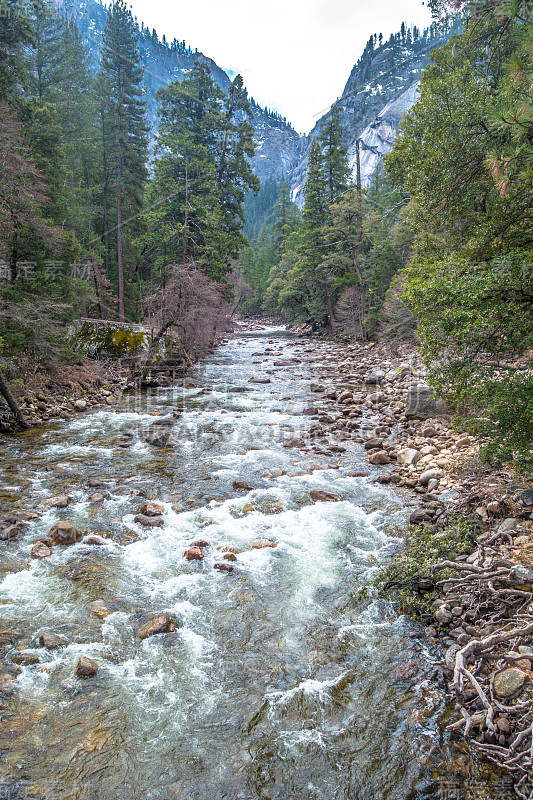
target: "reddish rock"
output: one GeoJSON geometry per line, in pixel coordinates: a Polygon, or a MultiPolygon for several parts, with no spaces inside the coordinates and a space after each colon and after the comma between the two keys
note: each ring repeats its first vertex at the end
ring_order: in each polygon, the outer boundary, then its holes
{"type": "Polygon", "coordinates": [[[310,490],[310,495],[311,499],[315,502],[337,502],[340,500],[340,496],[331,492],[324,490],[316,489],[310,490]]]}
{"type": "Polygon", "coordinates": [[[40,645],[45,648],[49,650],[54,650],[64,646],[68,643],[66,640],[53,634],[48,633],[44,633],[39,636],[38,640],[40,645]]]}
{"type": "Polygon", "coordinates": [[[146,527],[164,527],[164,520],[160,517],[151,517],[141,514],[139,514],[134,517],[134,521],[146,527]]]}
{"type": "Polygon", "coordinates": [[[152,502],[147,502],[142,505],[140,510],[140,514],[149,517],[155,517],[159,516],[164,513],[164,508],[160,505],[156,503],[152,502]]]}
{"type": "Polygon", "coordinates": [[[82,540],[83,535],[82,532],[70,522],[66,521],[60,521],[53,526],[48,533],[48,536],[52,545],[71,545],[82,540]]]}
{"type": "Polygon", "coordinates": [[[230,552],[224,552],[222,556],[224,560],[229,561],[236,561],[237,559],[236,555],[234,553],[230,552]]]}
{"type": "Polygon", "coordinates": [[[51,556],[52,552],[51,548],[42,540],[37,540],[33,546],[31,552],[31,558],[40,560],[51,556]]]}
{"type": "Polygon", "coordinates": [[[184,551],[184,558],[189,561],[200,560],[204,560],[204,554],[202,549],[198,546],[192,546],[184,551]]]}
{"type": "Polygon", "coordinates": [[[78,660],[75,670],[75,675],[82,678],[95,677],[99,669],[99,665],[95,661],[88,657],[84,656],[78,660]]]}
{"type": "Polygon", "coordinates": [[[250,483],[245,481],[235,480],[233,483],[233,489],[237,491],[239,490],[250,491],[254,489],[255,487],[250,483]]]}
{"type": "Polygon", "coordinates": [[[84,539],[84,543],[90,545],[97,545],[99,546],[107,544],[107,542],[105,538],[97,534],[91,534],[84,539]]]}
{"type": "Polygon", "coordinates": [[[273,541],[266,539],[260,539],[258,540],[254,540],[249,543],[251,548],[254,549],[275,548],[278,546],[273,541]]]}
{"type": "Polygon", "coordinates": [[[234,566],[226,561],[222,562],[219,562],[214,564],[214,569],[215,569],[222,572],[231,572],[234,570],[234,566]]]}
{"type": "Polygon", "coordinates": [[[206,548],[210,546],[210,543],[206,540],[199,539],[190,544],[190,547],[206,548]]]}
{"type": "Polygon", "coordinates": [[[144,639],[159,634],[171,632],[175,630],[170,616],[165,614],[166,615],[161,615],[154,618],[145,623],[139,630],[139,638],[144,639]]]}

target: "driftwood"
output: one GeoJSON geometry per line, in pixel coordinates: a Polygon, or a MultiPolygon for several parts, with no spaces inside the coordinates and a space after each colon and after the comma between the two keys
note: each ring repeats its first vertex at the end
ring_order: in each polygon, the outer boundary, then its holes
{"type": "Polygon", "coordinates": [[[29,425],[22,413],[16,401],[11,392],[7,382],[1,371],[0,372],[0,392],[4,397],[18,424],[21,428],[25,429],[29,428],[29,425]]]}

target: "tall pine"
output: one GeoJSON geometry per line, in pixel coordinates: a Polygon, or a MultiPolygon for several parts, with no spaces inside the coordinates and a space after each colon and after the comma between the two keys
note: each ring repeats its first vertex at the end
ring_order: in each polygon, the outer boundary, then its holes
{"type": "Polygon", "coordinates": [[[125,312],[125,280],[127,276],[125,266],[128,254],[132,257],[130,238],[136,226],[135,222],[142,208],[147,172],[148,129],[146,119],[146,105],[142,86],[143,70],[137,46],[139,31],[130,11],[123,0],[115,0],[108,11],[103,37],[100,83],[101,125],[103,160],[103,196],[104,240],[106,244],[107,263],[110,263],[111,229],[115,230],[117,283],[118,288],[119,320],[124,322],[125,312]]]}

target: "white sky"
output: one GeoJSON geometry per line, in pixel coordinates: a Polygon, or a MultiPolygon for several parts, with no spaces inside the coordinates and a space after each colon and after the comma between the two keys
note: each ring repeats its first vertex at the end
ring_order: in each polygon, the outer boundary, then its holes
{"type": "Polygon", "coordinates": [[[307,133],[319,118],[342,93],[352,67],[360,56],[370,35],[382,32],[385,38],[399,30],[402,22],[413,23],[422,29],[431,23],[431,14],[420,0],[264,0],[260,3],[252,0],[130,0],[133,13],[151,29],[155,27],[160,37],[164,32],[168,40],[181,39],[211,58],[222,68],[242,74],[249,93],[258,103],[277,109],[301,133],[307,133]]]}

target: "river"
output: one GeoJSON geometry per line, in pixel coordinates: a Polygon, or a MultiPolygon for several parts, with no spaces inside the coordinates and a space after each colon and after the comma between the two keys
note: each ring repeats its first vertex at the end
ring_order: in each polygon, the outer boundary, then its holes
{"type": "Polygon", "coordinates": [[[13,634],[4,664],[19,650],[36,655],[39,663],[20,667],[15,694],[3,701],[0,797],[71,800],[393,800],[438,797],[430,770],[442,748],[442,697],[430,681],[432,658],[414,625],[383,602],[365,598],[361,590],[397,544],[393,528],[406,522],[405,497],[374,482],[376,468],[370,467],[362,446],[346,439],[341,452],[321,447],[283,447],[288,439],[308,429],[312,421],[301,412],[313,401],[309,388],[325,345],[305,342],[280,328],[239,334],[223,345],[181,385],[123,398],[119,406],[99,409],[17,435],[2,447],[2,515],[21,509],[40,513],[16,541],[2,542],[2,630],[13,634]],[[30,559],[32,544],[62,518],[87,531],[102,532],[107,544],[55,547],[51,557],[40,561],[30,559]],[[147,428],[163,416],[176,421],[171,433],[180,443],[169,450],[145,442],[147,428]],[[178,630],[139,640],[139,625],[159,614],[171,614],[178,630]],[[133,520],[146,499],[164,506],[164,527],[147,529],[133,520]],[[81,655],[92,657],[100,666],[96,678],[79,679],[73,673],[81,655]],[[209,542],[204,561],[184,560],[184,549],[199,538],[209,542]],[[68,493],[75,502],[63,510],[38,506],[48,496],[68,493]],[[37,645],[43,631],[65,638],[67,645],[52,651],[37,645]],[[233,573],[223,573],[213,568],[227,548],[236,550],[233,573]],[[89,479],[103,479],[103,503],[90,503],[89,479]],[[312,488],[338,493],[340,502],[311,502],[312,488]],[[250,482],[254,490],[234,491],[235,480],[250,482]],[[256,541],[270,540],[276,547],[253,548],[256,541]],[[95,603],[107,609],[103,619],[94,613],[95,603]],[[259,376],[270,383],[249,382],[259,376]]]}

